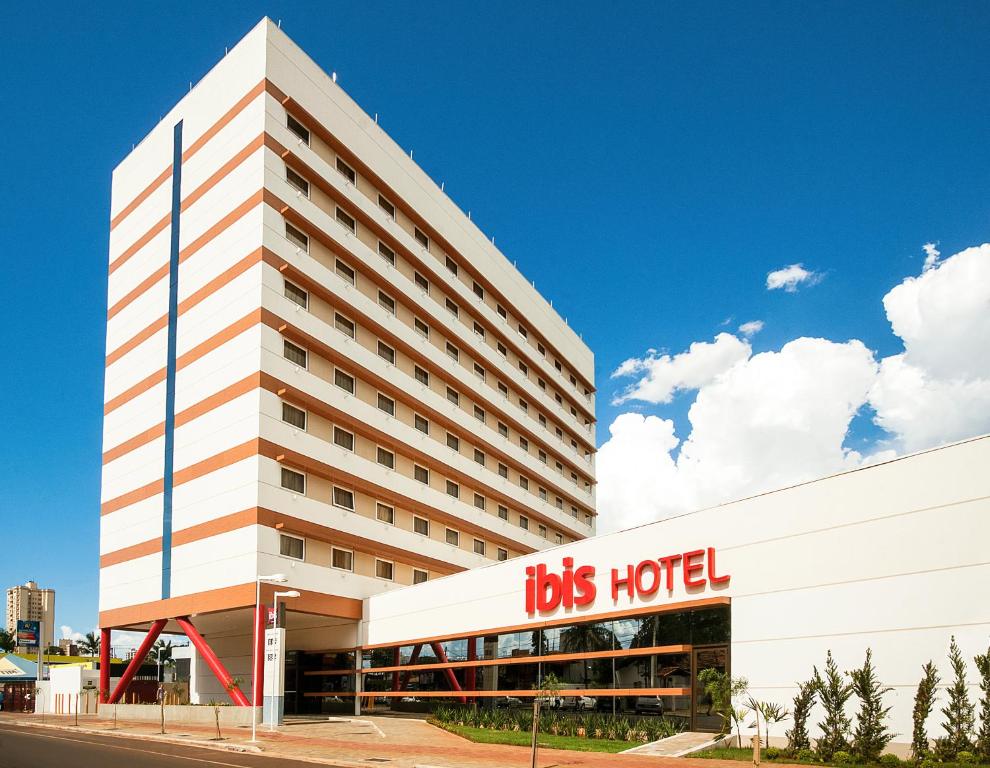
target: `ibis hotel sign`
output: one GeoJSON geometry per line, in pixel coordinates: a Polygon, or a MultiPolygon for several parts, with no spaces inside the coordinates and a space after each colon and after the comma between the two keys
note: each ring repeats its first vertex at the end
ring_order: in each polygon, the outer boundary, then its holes
{"type": "MultiPolygon", "coordinates": [[[[613,603],[648,598],[664,590],[671,594],[678,584],[695,592],[710,585],[725,585],[730,581],[730,574],[719,574],[716,567],[716,549],[710,547],[665,556],[611,569],[607,583],[610,588],[613,603]]],[[[527,615],[551,612],[562,606],[565,610],[594,603],[599,588],[595,566],[589,565],[575,566],[573,557],[565,557],[562,561],[562,572],[551,572],[545,564],[526,567],[525,602],[527,615]]]]}

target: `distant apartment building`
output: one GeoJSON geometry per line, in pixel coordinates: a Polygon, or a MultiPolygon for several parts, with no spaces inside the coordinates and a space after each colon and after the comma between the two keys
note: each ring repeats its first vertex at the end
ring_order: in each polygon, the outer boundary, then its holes
{"type": "Polygon", "coordinates": [[[7,597],[6,627],[9,632],[15,633],[18,620],[38,621],[42,622],[42,641],[45,649],[54,645],[55,611],[55,590],[39,588],[35,581],[29,581],[24,584],[8,588],[7,597]]]}
{"type": "Polygon", "coordinates": [[[364,599],[374,594],[586,538],[595,532],[595,441],[594,360],[589,348],[517,269],[396,143],[275,25],[264,19],[196,85],[114,171],[111,208],[100,553],[100,627],[178,631],[177,618],[191,617],[234,675],[249,679],[255,579],[260,574],[283,572],[300,596],[287,604],[290,651],[354,646],[364,599]]]}

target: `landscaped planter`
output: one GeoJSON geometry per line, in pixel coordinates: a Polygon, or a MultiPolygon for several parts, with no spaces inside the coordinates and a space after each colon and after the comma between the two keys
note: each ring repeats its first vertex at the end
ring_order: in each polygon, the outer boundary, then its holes
{"type": "MultiPolygon", "coordinates": [[[[118,720],[139,720],[159,722],[161,718],[161,707],[156,704],[100,704],[97,715],[101,719],[113,719],[115,709],[118,720]]],[[[207,705],[165,705],[165,724],[200,724],[215,725],[216,721],[214,707],[207,705]]],[[[256,712],[260,722],[261,708],[228,706],[220,706],[219,710],[221,726],[250,726],[252,717],[256,712]]]]}

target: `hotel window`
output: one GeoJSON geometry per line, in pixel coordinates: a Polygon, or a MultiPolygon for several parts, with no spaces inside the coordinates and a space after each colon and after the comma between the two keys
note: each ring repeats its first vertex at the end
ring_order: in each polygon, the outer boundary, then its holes
{"type": "Polygon", "coordinates": [[[396,315],[396,307],[394,299],[383,292],[384,291],[379,290],[378,295],[378,303],[391,314],[396,315]]]}
{"type": "Polygon", "coordinates": [[[414,318],[414,327],[417,332],[423,337],[428,339],[430,334],[430,328],[428,324],[418,318],[414,318]]]}
{"type": "Polygon", "coordinates": [[[333,547],[331,563],[333,568],[349,571],[353,571],[353,552],[346,550],[333,547]]]}
{"type": "Polygon", "coordinates": [[[499,434],[503,437],[508,437],[508,427],[504,423],[500,422],[498,424],[498,430],[499,434]]]}
{"type": "Polygon", "coordinates": [[[485,340],[485,331],[483,327],[478,323],[474,321],[473,329],[475,334],[477,334],[481,339],[485,340]]]}
{"type": "Polygon", "coordinates": [[[430,241],[428,236],[424,233],[418,228],[414,228],[414,236],[416,240],[424,249],[429,250],[430,241]]]}
{"type": "Polygon", "coordinates": [[[527,490],[529,489],[529,482],[527,477],[520,475],[519,480],[519,484],[522,489],[527,490]]]}
{"type": "Polygon", "coordinates": [[[539,414],[538,419],[540,424],[545,428],[547,427],[547,420],[544,414],[539,414]]]}
{"type": "Polygon", "coordinates": [[[500,561],[504,561],[508,559],[508,552],[503,548],[498,548],[497,555],[497,559],[500,561]]]}
{"type": "Polygon", "coordinates": [[[355,184],[356,182],[356,174],[354,170],[342,160],[338,157],[336,160],[336,168],[350,183],[355,184]]]}
{"type": "Polygon", "coordinates": [[[570,510],[571,512],[571,516],[575,518],[575,520],[578,516],[578,511],[576,507],[575,506],[571,506],[570,510]]]}
{"type": "Polygon", "coordinates": [[[498,517],[503,520],[508,520],[508,508],[503,505],[498,505],[498,517]]]}
{"type": "Polygon", "coordinates": [[[353,234],[356,234],[356,223],[353,217],[348,214],[342,209],[340,207],[336,207],[335,216],[336,221],[347,229],[353,234]]]}
{"type": "Polygon", "coordinates": [[[283,340],[283,356],[291,362],[303,368],[307,368],[307,351],[287,340],[283,340]]]}
{"type": "Polygon", "coordinates": [[[308,292],[292,283],[284,281],[284,296],[305,309],[308,309],[308,292]]]}
{"type": "Polygon", "coordinates": [[[561,428],[557,427],[555,427],[555,433],[557,438],[562,440],[563,438],[563,434],[561,428]]]}
{"type": "Polygon", "coordinates": [[[338,369],[335,369],[334,374],[334,381],[335,385],[351,394],[355,394],[355,381],[353,377],[338,369]]]}
{"type": "Polygon", "coordinates": [[[449,357],[456,362],[459,358],[459,351],[457,347],[448,341],[446,344],[446,352],[449,357]]]}
{"type": "Polygon", "coordinates": [[[537,349],[540,354],[545,357],[546,356],[546,352],[545,348],[542,343],[538,343],[537,345],[537,349]]]}
{"type": "Polygon", "coordinates": [[[377,394],[377,408],[391,416],[395,416],[395,400],[380,392],[377,394]]]}
{"type": "Polygon", "coordinates": [[[480,494],[475,493],[473,501],[474,501],[474,506],[482,510],[486,510],[486,500],[484,496],[480,494]]]}
{"type": "Polygon", "coordinates": [[[544,525],[539,525],[538,530],[540,537],[547,539],[547,527],[544,525]]]}
{"type": "Polygon", "coordinates": [[[559,545],[564,543],[563,542],[563,538],[562,534],[558,533],[554,533],[555,543],[559,545]]]}
{"type": "Polygon", "coordinates": [[[389,202],[386,198],[379,194],[378,199],[378,203],[380,207],[390,218],[395,219],[395,209],[393,204],[389,202]]]}
{"type": "Polygon", "coordinates": [[[348,265],[339,259],[335,260],[335,270],[338,275],[351,284],[355,286],[356,278],[355,271],[348,265]]]}
{"type": "Polygon", "coordinates": [[[429,376],[428,372],[416,365],[414,371],[416,380],[425,386],[429,386],[429,376]]]}
{"type": "Polygon", "coordinates": [[[306,197],[308,198],[310,193],[310,186],[308,181],[300,174],[290,167],[286,166],[286,179],[289,184],[306,197]]]}
{"type": "Polygon", "coordinates": [[[389,469],[395,469],[395,456],[393,452],[379,446],[377,449],[377,463],[389,469]]]}
{"type": "Polygon", "coordinates": [[[473,282],[473,291],[480,299],[484,299],[484,291],[483,287],[478,284],[477,282],[473,282]]]}
{"type": "Polygon", "coordinates": [[[356,338],[356,326],[351,320],[338,313],[335,313],[334,325],[341,332],[353,339],[356,338]]]}
{"type": "Polygon", "coordinates": [[[591,515],[589,513],[585,513],[584,517],[584,521],[586,525],[591,525],[592,519],[591,515]]]}
{"type": "Polygon", "coordinates": [[[563,510],[563,502],[562,498],[558,497],[555,497],[555,505],[557,509],[563,510]]]}
{"type": "MultiPolygon", "coordinates": [[[[572,405],[569,410],[572,416],[572,417],[577,418],[577,414],[576,410],[572,405]]],[[[585,425],[586,427],[587,425],[587,421],[585,425]]]]}
{"type": "Polygon", "coordinates": [[[528,452],[528,441],[525,437],[521,436],[519,438],[519,445],[523,450],[528,452]]]}
{"type": "Polygon", "coordinates": [[[571,385],[576,387],[577,383],[576,379],[572,374],[569,378],[571,385]]]}
{"type": "Polygon", "coordinates": [[[287,423],[297,428],[306,431],[307,412],[303,410],[284,402],[282,404],[282,420],[287,423]]]}
{"type": "Polygon", "coordinates": [[[379,559],[376,558],[376,577],[392,582],[394,574],[394,566],[393,562],[379,559]]]}
{"type": "Polygon", "coordinates": [[[458,265],[450,256],[446,256],[445,260],[445,264],[447,268],[455,277],[458,273],[458,265]]]}
{"type": "Polygon", "coordinates": [[[496,306],[497,313],[504,319],[507,319],[507,313],[505,309],[502,305],[498,304],[496,306]]]}
{"type": "Polygon", "coordinates": [[[449,402],[458,406],[459,402],[459,393],[451,388],[447,386],[446,392],[446,396],[449,402]]]}
{"type": "Polygon", "coordinates": [[[538,385],[542,390],[546,390],[546,383],[542,378],[538,378],[537,381],[538,385]]]}
{"type": "Polygon", "coordinates": [[[300,560],[304,560],[305,544],[305,539],[285,534],[280,534],[280,555],[294,559],[300,560]]]}
{"type": "Polygon", "coordinates": [[[447,431],[446,438],[446,443],[448,447],[455,451],[459,451],[459,438],[455,435],[447,431]]]}
{"type": "Polygon", "coordinates": [[[505,346],[501,342],[497,342],[497,350],[503,357],[507,357],[507,350],[505,346]]]}
{"type": "MultiPolygon", "coordinates": [[[[555,360],[555,368],[560,372],[562,372],[562,365],[560,361],[556,359],[555,360]]],[[[572,380],[573,382],[573,378],[572,376],[572,380]]]]}
{"type": "Polygon", "coordinates": [[[538,489],[539,497],[542,501],[548,501],[548,497],[547,490],[541,487],[538,489]]]}
{"type": "Polygon", "coordinates": [[[520,515],[519,518],[519,527],[525,530],[529,530],[529,521],[527,517],[520,515]]]}
{"type": "Polygon", "coordinates": [[[354,434],[337,426],[334,426],[333,431],[333,443],[340,447],[350,451],[354,451],[354,434]]]}
{"type": "Polygon", "coordinates": [[[281,487],[301,495],[305,495],[305,475],[282,466],[281,471],[281,487]]]}
{"type": "Polygon", "coordinates": [[[308,252],[309,239],[307,235],[291,224],[286,222],[285,226],[286,238],[293,244],[302,250],[308,252]]]}
{"type": "Polygon", "coordinates": [[[382,242],[379,240],[378,247],[378,254],[393,266],[395,265],[395,255],[394,251],[382,242]]]}
{"type": "Polygon", "coordinates": [[[414,532],[421,535],[429,536],[430,527],[429,520],[415,515],[413,519],[414,523],[414,532]]]}
{"type": "Polygon", "coordinates": [[[508,397],[508,388],[503,382],[499,381],[498,384],[498,388],[500,392],[504,397],[508,397]]]}
{"type": "Polygon", "coordinates": [[[332,495],[333,503],[336,506],[352,511],[354,511],[354,495],[352,491],[334,486],[332,495]]]}
{"type": "Polygon", "coordinates": [[[506,465],[499,463],[498,466],[498,474],[504,478],[508,478],[508,469],[506,465]]]}
{"type": "Polygon", "coordinates": [[[394,508],[388,505],[378,503],[376,507],[376,516],[379,521],[394,525],[394,508]]]}
{"type": "Polygon", "coordinates": [[[538,458],[541,463],[547,464],[547,455],[543,450],[539,450],[538,453],[538,458]]]}
{"type": "Polygon", "coordinates": [[[475,404],[474,409],[474,415],[476,419],[484,423],[486,419],[486,414],[483,408],[475,404]]]}
{"type": "Polygon", "coordinates": [[[305,143],[309,146],[310,140],[310,131],[298,120],[290,114],[287,114],[286,119],[286,123],[289,130],[305,143]]]}
{"type": "Polygon", "coordinates": [[[474,449],[474,461],[484,467],[486,463],[486,457],[484,453],[478,449],[474,449]]]}
{"type": "Polygon", "coordinates": [[[430,289],[430,284],[428,280],[422,275],[418,272],[414,272],[414,281],[417,286],[425,293],[429,293],[430,289]]]}
{"type": "Polygon", "coordinates": [[[528,375],[528,367],[524,362],[520,361],[518,365],[519,369],[524,375],[528,375]]]}
{"type": "Polygon", "coordinates": [[[429,576],[427,571],[417,569],[413,569],[413,584],[419,584],[424,583],[428,580],[429,576]]]}
{"type": "Polygon", "coordinates": [[[523,411],[528,413],[528,403],[523,398],[519,398],[519,406],[523,411]]]}
{"type": "Polygon", "coordinates": [[[526,328],[520,324],[519,326],[518,324],[518,330],[519,334],[523,336],[523,338],[528,338],[528,333],[526,328]]]}
{"type": "Polygon", "coordinates": [[[377,347],[379,356],[391,364],[395,364],[395,350],[387,344],[379,340],[377,347]]]}
{"type": "Polygon", "coordinates": [[[414,424],[415,428],[425,434],[429,434],[429,421],[425,418],[418,414],[414,414],[414,424]]]}
{"type": "Polygon", "coordinates": [[[419,465],[414,465],[414,479],[424,484],[429,485],[429,470],[419,465]]]}
{"type": "Polygon", "coordinates": [[[479,539],[474,539],[473,545],[474,553],[484,556],[486,552],[486,545],[484,541],[479,539]]]}
{"type": "Polygon", "coordinates": [[[459,546],[459,532],[449,528],[445,529],[445,541],[449,544],[455,546],[459,546]]]}
{"type": "Polygon", "coordinates": [[[577,477],[576,473],[571,472],[571,481],[575,484],[577,484],[577,477]]]}
{"type": "Polygon", "coordinates": [[[445,298],[445,304],[446,308],[454,317],[458,317],[459,310],[458,305],[448,298],[445,298]]]}
{"type": "Polygon", "coordinates": [[[446,480],[446,494],[454,498],[459,498],[459,485],[451,480],[446,480]]]}

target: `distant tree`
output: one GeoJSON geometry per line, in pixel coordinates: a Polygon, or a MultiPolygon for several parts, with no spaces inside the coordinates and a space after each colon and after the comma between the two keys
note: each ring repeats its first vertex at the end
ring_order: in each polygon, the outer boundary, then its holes
{"type": "Polygon", "coordinates": [[[919,762],[930,754],[930,746],[926,726],[926,722],[934,706],[937,687],[940,679],[935,666],[931,660],[923,666],[923,675],[916,692],[913,711],[913,726],[911,751],[913,759],[919,762]]]}
{"type": "Polygon", "coordinates": [[[990,761],[990,648],[987,653],[977,655],[974,660],[980,675],[980,687],[982,694],[980,705],[981,709],[978,730],[976,736],[976,752],[983,761],[990,761]]]}
{"type": "Polygon", "coordinates": [[[845,706],[852,694],[852,686],[845,682],[829,649],[823,677],[815,667],[814,673],[815,687],[825,711],[825,718],[819,725],[822,735],[816,744],[819,757],[828,763],[836,752],[849,750],[848,736],[851,725],[850,719],[845,712],[845,706]]]}
{"type": "Polygon", "coordinates": [[[879,680],[872,662],[872,649],[867,649],[865,662],[862,668],[851,670],[848,674],[852,682],[852,691],[859,701],[859,709],[856,716],[856,724],[852,737],[852,753],[864,763],[878,762],[881,754],[894,735],[885,725],[891,708],[883,706],[883,696],[894,689],[887,687],[883,687],[879,680]]]}
{"type": "Polygon", "coordinates": [[[745,714],[745,710],[738,711],[734,704],[733,699],[744,695],[748,688],[748,680],[744,678],[732,678],[724,671],[713,668],[707,668],[698,672],[697,679],[706,695],[711,699],[712,709],[722,720],[722,732],[727,733],[731,732],[732,725],[738,722],[745,714]]]}
{"type": "Polygon", "coordinates": [[[62,649],[58,646],[53,645],[46,648],[45,654],[50,656],[53,655],[62,655],[62,649]]]}
{"type": "Polygon", "coordinates": [[[78,642],[79,649],[85,654],[91,656],[99,655],[101,642],[99,635],[94,632],[89,632],[83,639],[78,642]]]}
{"type": "Polygon", "coordinates": [[[950,664],[953,670],[953,681],[948,690],[949,701],[941,711],[945,717],[942,725],[947,735],[936,741],[936,751],[943,760],[953,760],[959,752],[972,751],[972,737],[975,721],[974,705],[969,698],[966,677],[966,664],[953,635],[950,642],[950,664]]]}
{"type": "Polygon", "coordinates": [[[784,734],[788,740],[788,749],[795,752],[801,749],[810,749],[810,739],[807,726],[811,711],[816,701],[817,693],[816,681],[813,679],[804,683],[799,684],[799,690],[793,701],[793,727],[784,734]]]}
{"type": "MultiPolygon", "coordinates": [[[[563,630],[560,635],[560,651],[564,653],[583,653],[597,651],[610,650],[618,646],[613,631],[600,624],[578,624],[563,630]]],[[[589,663],[585,660],[582,664],[583,670],[583,683],[585,688],[589,688],[589,663]]]]}
{"type": "Polygon", "coordinates": [[[9,653],[13,651],[15,647],[15,641],[13,635],[5,629],[0,629],[0,651],[9,653]]]}

